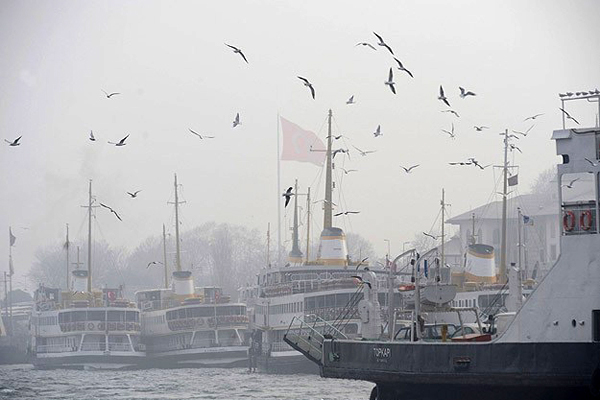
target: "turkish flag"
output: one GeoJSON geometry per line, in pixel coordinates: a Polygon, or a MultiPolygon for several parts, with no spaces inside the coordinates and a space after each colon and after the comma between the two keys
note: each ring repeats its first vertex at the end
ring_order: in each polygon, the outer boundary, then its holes
{"type": "Polygon", "coordinates": [[[323,165],[326,156],[324,143],[319,139],[315,133],[308,131],[285,119],[280,117],[283,136],[283,146],[281,156],[281,160],[288,160],[304,162],[309,162],[319,166],[323,165]]]}

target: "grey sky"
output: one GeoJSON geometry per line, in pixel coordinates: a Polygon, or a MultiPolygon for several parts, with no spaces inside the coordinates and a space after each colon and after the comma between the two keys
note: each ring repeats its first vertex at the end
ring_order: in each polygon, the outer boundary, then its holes
{"type": "MultiPolygon", "coordinates": [[[[354,153],[351,160],[336,159],[337,165],[360,170],[337,181],[345,201],[342,207],[362,212],[336,222],[341,228],[364,235],[383,255],[389,238],[394,253],[417,232],[429,229],[438,211],[440,192],[444,186],[453,215],[488,201],[499,172],[468,167],[451,167],[446,163],[474,156],[484,164],[500,164],[502,151],[499,133],[503,128],[526,130],[530,125],[521,121],[530,114],[545,113],[530,134],[518,143],[524,154],[513,154],[520,169],[520,193],[525,192],[537,175],[557,161],[550,131],[560,127],[558,92],[594,89],[600,85],[599,1],[554,1],[277,1],[168,2],[148,1],[0,1],[0,134],[6,140],[23,135],[21,147],[0,146],[0,228],[12,226],[18,239],[14,254],[18,280],[27,273],[35,248],[63,240],[65,223],[70,223],[72,238],[83,240],[87,181],[93,178],[96,197],[119,211],[125,221],[119,222],[106,209],[96,211],[102,235],[109,243],[133,248],[147,236],[160,233],[162,223],[170,222],[173,172],[177,172],[184,189],[183,227],[188,228],[209,220],[241,224],[264,232],[268,223],[276,227],[277,207],[276,153],[277,113],[324,138],[327,108],[334,109],[334,132],[347,135],[347,144],[378,151],[364,158],[354,153]],[[375,42],[372,30],[380,33],[415,76],[414,80],[395,69],[398,95],[394,96],[383,83],[393,62],[385,49],[372,50],[354,45],[362,41],[375,42]],[[460,119],[451,116],[436,98],[441,83],[460,119]],[[305,76],[316,86],[315,102],[296,76],[305,76]],[[249,65],[225,46],[224,42],[240,47],[248,57],[249,65]],[[478,93],[476,98],[459,99],[458,85],[478,93]],[[188,128],[217,138],[201,141],[188,132],[188,128]],[[440,129],[449,129],[454,121],[457,138],[451,141],[440,129]],[[106,143],[120,139],[130,133],[126,146],[117,148],[106,143]],[[418,164],[422,165],[407,176],[398,166],[418,164]],[[239,111],[243,124],[232,130],[231,123],[239,111]],[[107,100],[100,89],[123,93],[107,100]],[[125,192],[142,189],[138,199],[129,199],[125,192]],[[380,123],[384,136],[374,139],[372,133],[380,123]],[[472,125],[491,126],[486,132],[475,132],[472,125]],[[99,140],[93,144],[87,138],[91,129],[99,140]],[[358,104],[344,105],[352,94],[358,104]]],[[[310,164],[282,161],[282,189],[299,179],[302,190],[314,182],[320,169],[310,164]]],[[[595,125],[594,107],[583,105],[568,109],[585,126],[595,125]]],[[[8,233],[0,246],[0,261],[8,258],[8,233]]],[[[315,208],[318,227],[322,224],[321,211],[315,208]]]]}

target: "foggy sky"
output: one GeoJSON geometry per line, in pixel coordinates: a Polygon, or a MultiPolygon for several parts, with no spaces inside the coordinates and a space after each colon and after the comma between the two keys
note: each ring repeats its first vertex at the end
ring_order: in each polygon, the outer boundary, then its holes
{"type": "MultiPolygon", "coordinates": [[[[448,166],[448,162],[475,157],[483,164],[501,164],[502,140],[498,133],[506,129],[525,130],[531,125],[522,119],[537,113],[545,113],[528,136],[517,143],[523,152],[509,155],[520,168],[520,184],[515,194],[525,194],[538,174],[558,162],[550,132],[561,127],[558,92],[588,90],[600,87],[599,4],[596,0],[559,1],[274,1],[161,2],[157,1],[0,1],[0,132],[3,140],[23,135],[21,147],[0,146],[0,270],[7,270],[9,225],[18,239],[14,251],[16,287],[23,283],[37,247],[63,242],[67,222],[74,240],[85,240],[88,180],[93,180],[95,198],[120,212],[122,223],[105,209],[97,209],[96,239],[133,249],[149,235],[159,235],[163,222],[173,228],[172,192],[174,172],[183,186],[182,229],[188,229],[210,220],[254,227],[264,234],[270,222],[276,239],[277,202],[282,200],[277,190],[277,114],[325,138],[327,109],[334,110],[334,133],[347,137],[338,146],[378,151],[364,158],[353,152],[350,159],[337,157],[336,201],[342,210],[360,210],[360,214],[334,220],[336,225],[365,237],[384,255],[388,238],[395,254],[419,232],[429,230],[438,212],[442,187],[453,216],[485,203],[493,192],[499,170],[448,166]],[[412,79],[395,68],[396,97],[383,85],[394,59],[380,46],[376,52],[355,44],[364,40],[376,44],[372,30],[380,33],[416,78],[412,79]],[[441,83],[459,119],[446,112],[436,96],[441,83]],[[316,88],[315,101],[296,76],[306,76],[316,88]],[[223,43],[241,47],[250,62],[246,64],[223,43]],[[478,93],[476,98],[459,99],[458,85],[478,93]],[[118,140],[130,133],[126,146],[118,148],[105,143],[118,140]],[[456,141],[441,132],[455,122],[456,141]],[[199,141],[188,129],[217,138],[199,141]],[[422,164],[408,176],[399,167],[422,164]],[[238,111],[243,124],[233,130],[231,123],[238,111]],[[341,167],[360,170],[341,178],[341,167]],[[101,90],[123,93],[107,100],[101,90]],[[489,125],[488,131],[475,132],[472,125],[489,125]],[[130,199],[126,191],[142,190],[137,199],[130,199]],[[383,137],[374,138],[372,133],[380,123],[383,137]],[[91,129],[99,141],[93,143],[87,139],[91,129]],[[344,104],[354,94],[356,105],[344,104]]],[[[301,191],[311,185],[315,201],[324,196],[318,166],[288,161],[281,163],[281,186],[286,189],[298,177],[301,191]]],[[[595,108],[589,104],[570,105],[568,109],[584,126],[595,126],[595,108]]],[[[322,228],[322,211],[314,207],[316,233],[322,228]]]]}

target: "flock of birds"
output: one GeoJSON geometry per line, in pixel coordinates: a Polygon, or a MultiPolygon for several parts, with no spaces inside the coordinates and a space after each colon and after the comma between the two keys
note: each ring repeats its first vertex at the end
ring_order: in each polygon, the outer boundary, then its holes
{"type": "MultiPolygon", "coordinates": [[[[391,55],[393,60],[397,64],[396,68],[411,78],[415,78],[413,74],[394,53],[392,48],[378,33],[372,32],[377,40],[376,45],[385,48],[391,55]]],[[[437,99],[448,108],[440,112],[452,114],[455,118],[460,118],[459,114],[453,109],[442,85],[440,85],[437,99]]],[[[471,156],[466,161],[450,162],[449,165],[456,166],[474,166],[483,170],[491,165],[483,165],[471,156]]],[[[390,66],[384,85],[395,95],[396,91],[394,76],[394,68],[390,66]]],[[[314,86],[306,77],[297,76],[304,86],[308,88],[312,100],[316,99],[316,91],[314,86]]],[[[596,89],[588,92],[567,93],[559,94],[561,98],[574,96],[599,95],[600,91],[596,89]]],[[[460,86],[458,95],[462,100],[471,97],[476,97],[477,93],[460,86]]],[[[519,139],[519,135],[524,137],[528,135],[535,125],[531,125],[526,131],[511,131],[515,134],[508,135],[506,139],[519,139]]],[[[238,47],[225,43],[227,47],[240,56],[245,63],[250,64],[242,49],[238,47]]],[[[117,147],[125,146],[130,135],[128,134],[118,141],[108,141],[108,143],[117,147]]],[[[214,139],[215,136],[201,134],[189,127],[189,132],[200,139],[214,139]]],[[[445,129],[440,130],[454,140],[456,135],[453,121],[449,130],[445,129]]],[[[286,208],[293,194],[293,189],[291,186],[283,195],[286,208]]],[[[4,139],[10,147],[16,147],[21,145],[22,135],[11,141],[4,139]]],[[[232,123],[233,129],[242,124],[240,114],[236,113],[232,123]]],[[[562,108],[559,108],[566,118],[579,125],[579,121],[562,108]]],[[[109,92],[101,89],[107,100],[122,94],[119,92],[109,92]]],[[[414,171],[420,164],[399,167],[408,174],[414,171]]],[[[354,46],[362,46],[376,51],[377,47],[368,42],[359,42],[354,46]]],[[[363,157],[376,151],[374,150],[362,150],[353,145],[354,149],[363,157]]],[[[113,208],[100,202],[101,206],[107,209],[122,221],[121,216],[113,208]]],[[[349,149],[338,149],[333,151],[332,157],[341,154],[349,155],[349,149]]],[[[336,216],[358,214],[360,211],[345,211],[334,214],[336,216]]],[[[372,134],[375,138],[383,136],[380,124],[372,134]]],[[[524,122],[529,120],[534,121],[545,114],[539,113],[526,118],[524,122]]],[[[490,127],[482,125],[474,125],[475,131],[482,132],[490,127]]],[[[354,94],[346,102],[347,106],[356,104],[354,94]]],[[[125,192],[132,198],[136,198],[141,191],[125,192]]],[[[516,150],[522,152],[515,144],[509,143],[510,151],[516,150]]],[[[88,139],[93,142],[98,141],[91,130],[88,139]]],[[[342,168],[344,173],[348,174],[358,170],[347,170],[342,168]]],[[[343,136],[333,136],[337,140],[343,136]]]]}

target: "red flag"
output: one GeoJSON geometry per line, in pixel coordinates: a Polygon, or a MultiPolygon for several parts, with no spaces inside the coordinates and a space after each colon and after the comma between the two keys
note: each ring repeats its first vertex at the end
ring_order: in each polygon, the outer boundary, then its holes
{"type": "Polygon", "coordinates": [[[288,160],[304,162],[309,162],[319,166],[323,165],[325,158],[325,147],[322,141],[313,132],[305,130],[297,125],[283,118],[280,118],[283,135],[283,147],[281,156],[281,160],[288,160]]]}

